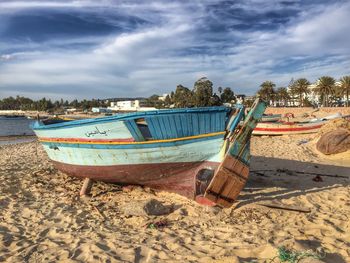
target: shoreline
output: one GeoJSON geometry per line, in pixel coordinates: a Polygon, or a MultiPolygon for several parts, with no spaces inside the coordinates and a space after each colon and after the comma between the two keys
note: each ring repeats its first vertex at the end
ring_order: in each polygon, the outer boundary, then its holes
{"type": "Polygon", "coordinates": [[[34,135],[2,135],[4,136],[0,136],[0,141],[5,140],[13,140],[27,138],[35,138],[38,136],[34,135]]]}
{"type": "Polygon", "coordinates": [[[26,143],[36,142],[37,141],[37,137],[34,135],[23,135],[19,136],[17,135],[13,135],[11,136],[0,136],[0,146],[13,145],[15,144],[26,143]]]}

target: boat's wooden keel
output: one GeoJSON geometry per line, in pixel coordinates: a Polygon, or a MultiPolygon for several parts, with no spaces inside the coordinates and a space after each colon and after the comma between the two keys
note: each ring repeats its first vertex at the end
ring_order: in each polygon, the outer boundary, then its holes
{"type": "Polygon", "coordinates": [[[90,194],[93,184],[93,180],[89,178],[85,178],[83,184],[82,188],[80,192],[80,196],[86,196],[90,194]]]}

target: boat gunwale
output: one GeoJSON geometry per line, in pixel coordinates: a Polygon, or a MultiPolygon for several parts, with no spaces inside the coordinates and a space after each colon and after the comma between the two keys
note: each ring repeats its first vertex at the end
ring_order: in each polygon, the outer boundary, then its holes
{"type": "Polygon", "coordinates": [[[173,138],[160,140],[136,141],[116,141],[110,140],[102,141],[99,139],[87,141],[80,141],[79,142],[80,138],[53,138],[39,137],[39,142],[46,143],[51,143],[72,144],[91,144],[112,145],[119,145],[140,144],[165,143],[169,142],[184,141],[196,139],[212,137],[224,135],[227,131],[223,131],[219,132],[215,132],[213,133],[202,134],[177,138],[173,138]]]}
{"type": "Polygon", "coordinates": [[[146,117],[152,115],[168,115],[180,113],[194,113],[209,112],[213,112],[218,111],[216,112],[224,111],[228,112],[234,108],[242,108],[236,105],[233,107],[220,106],[210,107],[184,108],[176,109],[164,109],[152,111],[139,112],[129,113],[124,113],[120,115],[108,116],[97,118],[93,118],[77,120],[66,122],[58,123],[47,125],[40,124],[39,122],[35,122],[32,126],[33,131],[40,130],[59,129],[70,128],[75,126],[86,125],[97,123],[105,123],[111,121],[120,121],[146,117]]]}
{"type": "Polygon", "coordinates": [[[55,146],[60,147],[84,148],[103,149],[113,149],[117,148],[124,149],[132,149],[151,148],[170,147],[175,146],[179,146],[198,142],[203,141],[207,141],[219,139],[223,142],[224,134],[226,132],[220,132],[219,134],[215,134],[210,136],[196,136],[190,137],[184,140],[185,137],[173,139],[162,140],[152,141],[148,141],[129,143],[99,143],[101,142],[93,143],[64,142],[46,141],[39,141],[44,145],[55,147],[55,146]]]}

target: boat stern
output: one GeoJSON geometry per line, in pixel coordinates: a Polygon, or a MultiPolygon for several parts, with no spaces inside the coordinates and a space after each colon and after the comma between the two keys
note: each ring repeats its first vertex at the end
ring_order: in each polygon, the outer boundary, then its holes
{"type": "Polygon", "coordinates": [[[229,138],[230,144],[223,160],[216,171],[208,187],[205,192],[204,197],[199,199],[203,203],[209,203],[211,202],[222,207],[230,207],[235,201],[237,197],[245,185],[246,182],[249,175],[250,153],[250,140],[252,133],[258,122],[261,118],[266,108],[266,103],[257,99],[245,119],[241,128],[236,128],[236,131],[232,133],[231,138],[229,138]]]}

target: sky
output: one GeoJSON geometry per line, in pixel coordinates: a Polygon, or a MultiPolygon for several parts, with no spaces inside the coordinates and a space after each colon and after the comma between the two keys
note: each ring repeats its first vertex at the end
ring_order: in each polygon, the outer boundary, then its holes
{"type": "Polygon", "coordinates": [[[148,96],[172,92],[179,83],[192,89],[195,81],[204,76],[210,79],[216,87],[231,87],[236,94],[254,94],[264,80],[272,80],[277,87],[287,86],[291,79],[304,77],[313,82],[321,76],[328,75],[339,78],[350,73],[350,1],[269,0],[246,0],[224,1],[217,0],[131,1],[108,0],[94,1],[52,0],[0,1],[0,98],[19,95],[37,99],[43,97],[55,99],[81,99],[148,96]]]}

